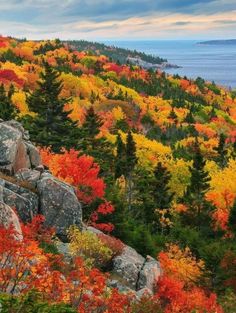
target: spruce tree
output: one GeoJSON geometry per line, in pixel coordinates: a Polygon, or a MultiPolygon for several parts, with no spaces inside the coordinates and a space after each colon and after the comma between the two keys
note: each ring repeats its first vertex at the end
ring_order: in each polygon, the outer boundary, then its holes
{"type": "Polygon", "coordinates": [[[168,117],[169,118],[173,120],[174,120],[175,124],[176,123],[178,122],[178,118],[175,112],[173,106],[168,117]]]}
{"type": "Polygon", "coordinates": [[[80,144],[82,149],[87,153],[91,152],[97,148],[100,142],[100,140],[96,138],[100,131],[100,127],[104,124],[103,123],[100,117],[95,113],[94,108],[92,105],[86,112],[85,118],[85,122],[84,123],[80,129],[80,134],[81,140],[80,144]]]}
{"type": "Polygon", "coordinates": [[[8,91],[8,97],[10,100],[15,92],[15,88],[13,84],[11,84],[8,91]]]}
{"type": "Polygon", "coordinates": [[[202,223],[203,223],[207,220],[209,216],[207,208],[209,207],[205,199],[205,193],[209,190],[210,184],[209,185],[210,178],[208,173],[205,169],[206,162],[202,156],[198,140],[197,141],[197,137],[194,144],[193,166],[189,168],[191,176],[190,180],[190,184],[187,188],[186,193],[184,197],[187,204],[191,209],[189,210],[191,217],[191,221],[200,229],[202,223]]]}
{"type": "Polygon", "coordinates": [[[227,152],[228,154],[226,147],[225,149],[226,143],[226,138],[224,134],[222,133],[221,133],[219,138],[219,142],[217,147],[213,149],[218,153],[216,160],[222,169],[223,168],[227,165],[227,152]]]}
{"type": "Polygon", "coordinates": [[[136,145],[133,138],[131,131],[129,131],[127,136],[126,145],[126,159],[127,175],[133,171],[135,166],[137,163],[136,149],[136,145]]]}
{"type": "Polygon", "coordinates": [[[150,225],[153,224],[154,218],[154,214],[156,218],[155,209],[157,208],[154,199],[152,195],[152,191],[154,182],[154,179],[153,172],[149,170],[144,169],[141,167],[137,167],[135,170],[135,218],[139,220],[142,220],[146,225],[150,225]]]}
{"type": "Polygon", "coordinates": [[[215,109],[216,108],[212,107],[212,111],[211,109],[209,116],[210,116],[210,119],[216,118],[217,116],[216,111],[215,113],[215,109]]]}
{"type": "Polygon", "coordinates": [[[160,162],[159,161],[154,171],[154,179],[152,187],[152,193],[155,203],[156,208],[161,209],[169,209],[171,205],[174,195],[175,194],[170,191],[170,187],[168,185],[170,181],[171,177],[171,175],[167,168],[160,162]]]}
{"type": "MultiPolygon", "coordinates": [[[[154,177],[150,189],[151,187],[151,193],[153,200],[153,205],[152,209],[149,213],[149,221],[150,223],[151,221],[154,226],[154,230],[156,230],[156,226],[160,226],[159,219],[159,214],[157,214],[156,209],[162,211],[170,209],[172,201],[173,201],[174,193],[170,191],[169,183],[171,178],[171,175],[167,168],[160,162],[159,161],[154,171],[154,177]]],[[[171,218],[170,211],[166,211],[164,214],[165,218],[171,218]]]]}
{"type": "Polygon", "coordinates": [[[3,84],[1,84],[0,87],[0,118],[4,120],[8,120],[15,119],[17,114],[17,110],[15,106],[13,104],[11,100],[11,98],[14,92],[14,87],[10,87],[8,94],[6,92],[3,84]]]}
{"type": "Polygon", "coordinates": [[[115,167],[115,179],[116,179],[126,174],[126,147],[121,138],[120,134],[118,133],[116,141],[116,150],[115,167]]]}
{"type": "Polygon", "coordinates": [[[80,131],[78,147],[82,152],[94,157],[96,162],[98,162],[101,168],[100,174],[103,175],[107,183],[114,179],[113,173],[114,169],[113,170],[114,159],[113,155],[112,146],[104,137],[98,138],[96,137],[100,132],[100,128],[103,124],[103,121],[95,111],[92,105],[87,111],[85,117],[85,121],[81,128],[79,129],[80,131]]]}
{"type": "Polygon", "coordinates": [[[27,99],[27,103],[31,111],[37,113],[37,116],[33,119],[29,117],[30,123],[26,119],[25,126],[29,128],[29,130],[32,140],[38,144],[43,146],[50,147],[55,152],[60,152],[61,148],[63,147],[67,149],[74,147],[77,142],[77,135],[78,131],[77,127],[77,123],[72,121],[68,115],[72,112],[64,111],[64,105],[71,100],[60,97],[63,86],[62,82],[59,78],[60,74],[47,63],[44,63],[44,70],[40,76],[41,80],[38,81],[38,88],[32,93],[31,93],[27,99]]]}
{"type": "Polygon", "coordinates": [[[133,172],[137,163],[138,160],[136,154],[136,145],[133,138],[131,131],[129,131],[127,136],[126,145],[126,171],[125,175],[126,181],[126,188],[128,207],[130,211],[131,208],[133,193],[133,172]]]}
{"type": "Polygon", "coordinates": [[[187,114],[184,120],[184,122],[191,124],[195,123],[195,120],[192,113],[192,112],[191,108],[190,110],[187,114]]]}
{"type": "Polygon", "coordinates": [[[236,235],[236,198],[233,205],[233,206],[230,211],[229,219],[228,224],[232,232],[236,235]]]}

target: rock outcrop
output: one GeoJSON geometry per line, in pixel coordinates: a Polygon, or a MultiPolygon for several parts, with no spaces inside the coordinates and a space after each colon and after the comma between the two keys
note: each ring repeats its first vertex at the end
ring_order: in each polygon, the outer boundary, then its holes
{"type": "Polygon", "coordinates": [[[73,187],[58,180],[50,174],[46,173],[43,173],[37,183],[37,189],[39,194],[40,208],[40,212],[45,218],[45,223],[47,227],[56,227],[56,232],[60,239],[66,240],[66,232],[70,225],[76,225],[81,228],[82,226],[82,208],[76,197],[73,187]]]}
{"type": "Polygon", "coordinates": [[[15,174],[19,169],[24,168],[32,168],[37,166],[41,164],[41,160],[38,152],[35,151],[37,150],[28,140],[29,138],[27,133],[25,133],[23,128],[21,124],[15,121],[11,121],[7,122],[1,122],[0,125],[0,169],[11,174],[15,174]]]}
{"type": "Polygon", "coordinates": [[[132,289],[136,289],[138,278],[139,280],[139,274],[142,268],[145,261],[145,259],[140,255],[132,248],[128,246],[125,246],[123,253],[115,258],[114,257],[113,264],[113,272],[125,280],[128,286],[132,289]]]}
{"type": "Polygon", "coordinates": [[[19,239],[22,238],[22,233],[20,223],[18,218],[16,214],[11,207],[7,206],[6,204],[1,201],[1,186],[0,189],[0,225],[5,225],[3,226],[7,228],[10,227],[12,225],[16,232],[19,239]]]}
{"type": "MultiPolygon", "coordinates": [[[[122,254],[114,258],[113,263],[113,268],[112,272],[117,278],[117,286],[119,286],[118,282],[121,280],[126,286],[133,290],[139,291],[144,290],[148,291],[150,294],[154,292],[156,281],[161,274],[160,265],[156,260],[149,256],[145,258],[139,254],[132,248],[126,245],[122,254]]],[[[115,283],[113,279],[113,284],[115,283]]]]}
{"type": "MultiPolygon", "coordinates": [[[[49,227],[54,227],[57,235],[62,241],[57,248],[69,259],[69,253],[67,241],[67,229],[72,225],[76,225],[80,228],[97,234],[102,232],[92,227],[85,227],[82,222],[82,208],[77,198],[73,187],[55,178],[50,172],[46,171],[41,163],[40,155],[37,149],[29,140],[29,135],[24,130],[21,124],[15,121],[10,121],[6,122],[0,121],[0,223],[6,227],[13,225],[19,235],[19,239],[22,235],[20,221],[26,222],[30,221],[35,215],[40,214],[44,215],[45,219],[45,225],[49,227]]],[[[137,297],[141,296],[145,293],[153,293],[156,280],[161,274],[159,263],[149,256],[145,258],[139,254],[131,247],[125,246],[122,254],[114,258],[111,271],[111,277],[108,283],[110,286],[118,288],[121,292],[131,291],[135,292],[137,297]]]]}
{"type": "Polygon", "coordinates": [[[37,149],[29,140],[29,136],[20,123],[13,121],[4,122],[0,121],[0,184],[1,188],[0,193],[0,201],[7,207],[15,209],[21,221],[26,222],[30,221],[36,214],[43,214],[45,218],[45,226],[55,227],[57,235],[63,240],[66,240],[66,233],[69,226],[75,224],[82,229],[82,208],[75,194],[73,187],[58,180],[49,173],[45,171],[41,161],[40,155],[37,149]]]}

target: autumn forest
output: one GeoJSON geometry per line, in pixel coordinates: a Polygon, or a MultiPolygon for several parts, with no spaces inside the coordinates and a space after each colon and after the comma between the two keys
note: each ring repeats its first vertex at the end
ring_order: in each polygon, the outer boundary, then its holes
{"type": "MultiPolygon", "coordinates": [[[[58,238],[53,228],[45,227],[43,214],[34,216],[31,221],[21,224],[22,236],[20,240],[14,227],[0,227],[0,312],[22,312],[149,313],[236,313],[236,93],[200,78],[194,79],[167,74],[159,70],[147,69],[125,62],[121,62],[103,54],[98,50],[78,50],[75,44],[54,40],[37,41],[19,40],[8,37],[0,37],[0,119],[4,121],[15,120],[27,130],[31,141],[39,150],[45,168],[60,180],[73,186],[83,211],[83,223],[98,230],[98,234],[82,231],[74,225],[69,228],[67,237],[69,244],[70,262],[57,249],[58,238]],[[121,254],[126,244],[143,256],[149,255],[160,263],[161,275],[156,280],[153,294],[145,293],[139,297],[130,291],[126,292],[108,286],[107,281],[110,275],[110,265],[114,257],[121,254]]],[[[5,172],[0,172],[0,178],[10,174],[5,172]]]]}

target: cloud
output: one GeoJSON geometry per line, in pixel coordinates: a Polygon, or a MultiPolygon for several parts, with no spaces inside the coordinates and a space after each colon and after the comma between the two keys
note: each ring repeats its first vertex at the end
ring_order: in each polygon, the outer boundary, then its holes
{"type": "Polygon", "coordinates": [[[55,0],[9,0],[7,1],[0,1],[0,25],[2,33],[15,36],[28,37],[33,39],[46,38],[44,37],[53,38],[57,37],[77,39],[81,38],[90,39],[117,38],[143,38],[147,39],[160,38],[174,38],[178,37],[193,38],[217,37],[222,36],[236,37],[236,32],[232,26],[236,21],[236,0],[118,0],[65,0],[61,1],[55,0]]]}
{"type": "Polygon", "coordinates": [[[179,22],[174,22],[173,25],[179,26],[191,24],[191,22],[189,21],[177,21],[179,22]]]}

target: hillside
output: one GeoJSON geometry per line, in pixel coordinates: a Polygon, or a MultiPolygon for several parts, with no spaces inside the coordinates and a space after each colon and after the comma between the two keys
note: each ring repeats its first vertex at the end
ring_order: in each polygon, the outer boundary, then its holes
{"type": "Polygon", "coordinates": [[[139,52],[135,50],[133,50],[121,48],[114,46],[106,45],[102,43],[85,41],[86,40],[79,40],[77,41],[64,41],[65,44],[67,44],[73,49],[80,51],[87,51],[93,54],[99,55],[101,54],[106,56],[112,60],[112,61],[121,63],[122,64],[126,64],[128,60],[129,61],[136,60],[134,59],[139,59],[144,62],[151,65],[155,66],[160,65],[167,62],[167,60],[159,57],[157,56],[149,55],[142,52],[139,52]]]}
{"type": "Polygon", "coordinates": [[[44,306],[46,312],[91,312],[117,313],[130,312],[188,313],[196,311],[209,313],[236,312],[236,273],[234,265],[236,261],[236,94],[201,78],[195,80],[169,75],[159,70],[146,70],[140,67],[113,61],[99,50],[94,53],[85,47],[80,51],[58,40],[38,42],[1,37],[0,42],[0,179],[0,220],[0,264],[3,269],[0,273],[0,303],[15,313],[17,308],[29,305],[44,306]],[[15,270],[10,270],[5,258],[8,252],[15,270]],[[23,260],[23,270],[19,266],[19,254],[23,260]],[[14,227],[6,229],[12,219],[14,227]],[[10,288],[14,300],[7,296],[10,288]]]}

